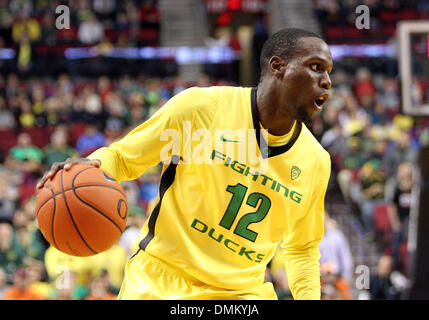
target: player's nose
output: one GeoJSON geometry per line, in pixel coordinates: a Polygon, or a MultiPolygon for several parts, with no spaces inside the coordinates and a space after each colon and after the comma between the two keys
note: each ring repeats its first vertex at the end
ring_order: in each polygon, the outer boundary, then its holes
{"type": "Polygon", "coordinates": [[[332,84],[329,74],[326,72],[322,79],[320,81],[320,87],[322,87],[324,89],[329,90],[331,88],[332,84]]]}

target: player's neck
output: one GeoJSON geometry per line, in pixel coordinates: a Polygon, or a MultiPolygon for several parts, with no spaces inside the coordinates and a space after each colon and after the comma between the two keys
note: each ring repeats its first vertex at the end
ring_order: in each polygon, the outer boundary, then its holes
{"type": "Polygon", "coordinates": [[[269,87],[269,84],[264,84],[262,81],[258,86],[256,101],[258,110],[259,120],[263,127],[268,130],[269,133],[273,135],[280,136],[287,134],[292,128],[295,122],[295,119],[286,117],[278,114],[278,98],[269,87]]]}

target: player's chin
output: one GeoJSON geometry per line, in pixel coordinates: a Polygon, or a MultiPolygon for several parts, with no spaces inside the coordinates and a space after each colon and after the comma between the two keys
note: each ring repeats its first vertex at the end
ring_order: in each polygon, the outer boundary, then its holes
{"type": "Polygon", "coordinates": [[[297,111],[297,115],[296,120],[300,121],[305,123],[311,120],[312,116],[317,113],[315,110],[308,108],[306,108],[302,107],[304,108],[299,108],[297,111]]]}

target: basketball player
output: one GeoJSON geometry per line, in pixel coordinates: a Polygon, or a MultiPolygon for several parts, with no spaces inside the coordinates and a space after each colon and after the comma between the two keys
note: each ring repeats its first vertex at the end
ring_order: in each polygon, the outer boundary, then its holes
{"type": "Polygon", "coordinates": [[[137,179],[149,168],[158,164],[166,144],[163,133],[172,129],[182,138],[188,133],[203,129],[211,135],[212,148],[207,154],[208,161],[197,164],[183,150],[190,147],[191,152],[197,147],[195,141],[167,153],[171,161],[164,162],[157,204],[143,228],[139,249],[127,264],[119,299],[278,299],[271,282],[264,282],[265,268],[279,246],[282,254],[290,288],[294,299],[320,299],[321,294],[318,245],[324,234],[324,199],[330,174],[330,157],[313,136],[305,124],[314,114],[321,111],[323,103],[328,99],[331,83],[329,74],[333,66],[330,50],[324,40],[316,34],[298,29],[285,29],[274,34],[266,42],[260,55],[261,75],[257,88],[229,87],[190,88],[173,97],[156,114],[118,141],[97,150],[85,159],[71,159],[53,165],[38,184],[38,189],[61,168],[68,170],[74,163],[87,163],[101,168],[119,181],[137,179]],[[258,155],[268,163],[263,174],[249,163],[240,162],[218,146],[245,143],[236,137],[215,134],[218,129],[249,130],[255,132],[247,143],[255,142],[258,155]],[[261,135],[264,129],[269,131],[266,136],[261,135]]]}

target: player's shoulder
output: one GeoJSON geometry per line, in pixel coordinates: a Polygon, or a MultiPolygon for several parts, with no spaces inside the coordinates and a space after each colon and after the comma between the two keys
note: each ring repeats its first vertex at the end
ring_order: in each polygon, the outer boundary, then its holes
{"type": "Polygon", "coordinates": [[[185,106],[184,108],[188,108],[193,109],[194,112],[198,112],[213,111],[225,105],[230,106],[230,101],[244,100],[249,97],[251,88],[228,86],[212,86],[210,87],[191,87],[184,90],[172,98],[172,101],[185,106]]]}
{"type": "Polygon", "coordinates": [[[235,86],[211,86],[209,87],[191,87],[184,90],[178,95],[197,96],[203,96],[214,99],[218,99],[229,96],[240,94],[244,94],[252,88],[239,87],[235,86]]]}
{"type": "Polygon", "coordinates": [[[331,160],[330,155],[324,148],[320,143],[314,136],[304,123],[302,123],[302,125],[303,143],[305,144],[306,149],[310,151],[314,160],[320,162],[326,168],[330,168],[331,164],[331,160]]]}
{"type": "Polygon", "coordinates": [[[233,91],[241,87],[227,86],[214,86],[202,87],[194,86],[186,89],[180,92],[179,95],[182,94],[191,94],[212,95],[218,95],[225,92],[233,91]]]}
{"type": "Polygon", "coordinates": [[[219,100],[221,96],[224,91],[224,87],[219,87],[214,86],[210,87],[190,87],[182,91],[174,96],[171,100],[172,102],[176,102],[189,107],[194,108],[200,109],[206,107],[214,107],[219,104],[219,100]]]}
{"type": "Polygon", "coordinates": [[[185,115],[183,116],[199,113],[212,113],[216,110],[218,105],[219,95],[215,87],[210,87],[206,88],[200,87],[190,87],[178,93],[171,98],[166,104],[163,108],[170,111],[172,114],[181,115],[185,115]]]}

